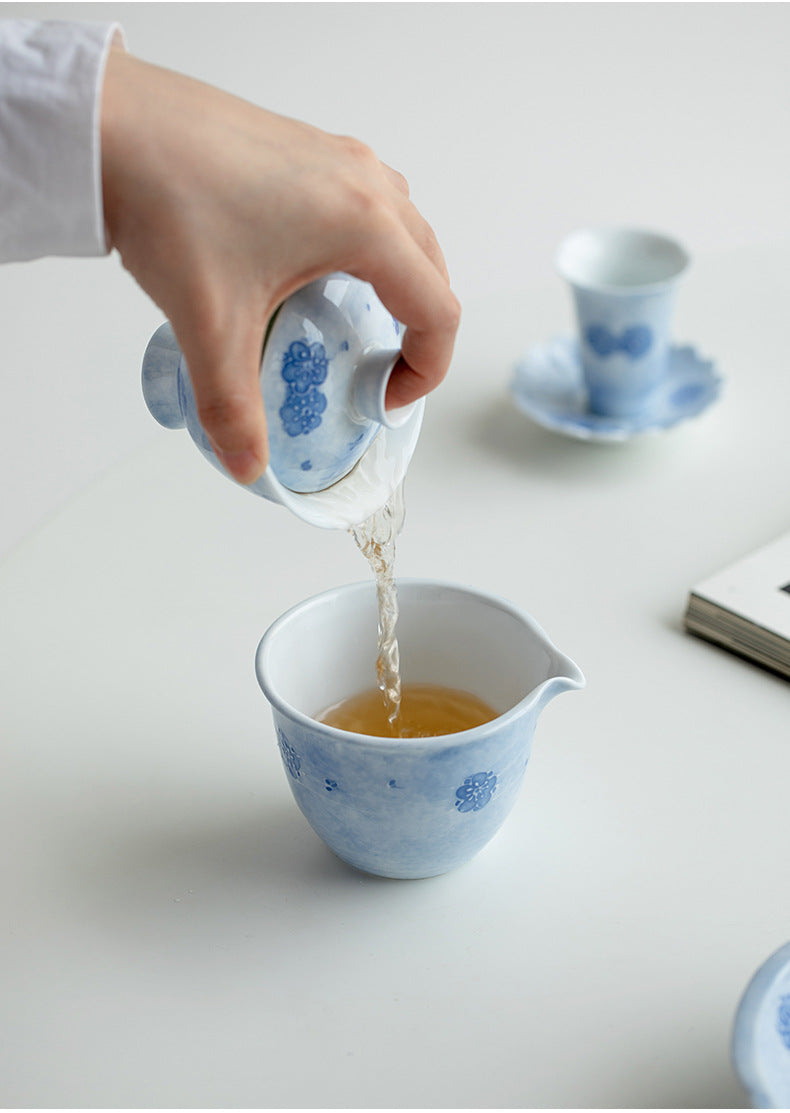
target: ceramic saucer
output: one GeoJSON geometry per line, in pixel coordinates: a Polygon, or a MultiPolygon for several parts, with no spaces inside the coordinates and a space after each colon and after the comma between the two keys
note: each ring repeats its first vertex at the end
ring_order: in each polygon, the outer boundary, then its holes
{"type": "Polygon", "coordinates": [[[754,1108],[790,1108],[790,944],[786,944],[766,960],[753,977],[740,1002],[735,1018],[732,1041],[733,1063],[741,1082],[749,1093],[754,1108]]]}
{"type": "Polygon", "coordinates": [[[667,377],[650,398],[644,409],[639,414],[626,418],[603,417],[590,412],[582,372],[577,341],[571,337],[559,337],[530,349],[515,366],[509,390],[516,407],[541,426],[579,439],[609,441],[623,441],[640,434],[668,429],[681,422],[697,416],[716,401],[721,392],[722,380],[713,363],[700,357],[691,346],[672,346],[667,377]]]}

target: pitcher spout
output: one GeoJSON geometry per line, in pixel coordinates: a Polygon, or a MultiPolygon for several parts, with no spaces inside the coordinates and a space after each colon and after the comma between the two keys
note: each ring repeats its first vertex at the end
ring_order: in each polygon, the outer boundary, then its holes
{"type": "Polygon", "coordinates": [[[552,663],[552,674],[538,688],[536,692],[537,701],[536,705],[537,713],[541,712],[554,697],[564,692],[584,688],[586,681],[584,675],[574,661],[567,656],[555,650],[552,663]]]}

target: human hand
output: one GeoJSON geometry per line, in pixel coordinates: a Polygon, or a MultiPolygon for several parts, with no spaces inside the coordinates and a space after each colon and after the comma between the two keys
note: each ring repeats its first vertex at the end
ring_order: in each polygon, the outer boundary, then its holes
{"type": "Polygon", "coordinates": [[[241,483],[255,482],[268,461],[265,418],[258,379],[265,330],[273,312],[292,292],[328,272],[343,271],[372,284],[385,307],[405,325],[402,356],[389,382],[387,406],[407,405],[437,386],[448,370],[460,315],[459,305],[451,291],[444,259],[432,230],[409,200],[407,181],[362,144],[271,113],[200,82],[148,64],[120,50],[112,50],[107,63],[102,104],[102,172],[107,244],[119,251],[124,266],[169,318],[190,370],[199,419],[224,467],[241,483]]]}

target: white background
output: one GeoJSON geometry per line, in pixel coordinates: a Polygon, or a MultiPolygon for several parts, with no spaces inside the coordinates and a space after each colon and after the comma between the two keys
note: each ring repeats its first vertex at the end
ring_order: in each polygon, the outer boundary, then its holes
{"type": "Polygon", "coordinates": [[[398,550],[398,574],[447,578],[501,593],[531,612],[587,675],[588,688],[552,703],[539,723],[523,793],[500,835],[467,867],[429,882],[391,883],[348,870],[312,834],[293,804],[251,661],[262,630],[291,603],[367,573],[346,534],[316,530],[225,482],[181,434],[160,430],[147,415],[138,386],[140,355],[160,316],[113,259],[11,266],[3,270],[3,562],[0,566],[0,904],[0,1105],[80,1107],[727,1107],[747,1104],[729,1061],[733,1013],[752,972],[789,934],[787,794],[790,766],[787,682],[682,633],[686,592],[699,580],[790,527],[786,325],[790,288],[787,5],[152,5],[9,6],[2,13],[121,18],[133,50],[280,110],[364,139],[405,175],[444,247],[465,314],[451,375],[431,399],[406,486],[407,522],[398,550]],[[629,221],[673,231],[695,255],[678,303],[676,335],[715,360],[727,383],[721,402],[696,421],[625,445],[587,445],[540,430],[516,412],[506,396],[511,365],[526,346],[569,328],[570,303],[551,266],[557,240],[577,224],[629,221]]]}

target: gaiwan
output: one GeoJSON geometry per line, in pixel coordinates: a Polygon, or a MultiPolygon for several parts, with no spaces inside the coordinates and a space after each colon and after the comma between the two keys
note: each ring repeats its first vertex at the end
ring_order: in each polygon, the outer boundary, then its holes
{"type": "MultiPolygon", "coordinates": [[[[332,273],[302,288],[279,307],[271,322],[265,339],[260,372],[260,384],[268,425],[270,462],[264,475],[247,490],[285,506],[307,522],[321,527],[347,529],[359,524],[381,508],[404,477],[418,439],[424,411],[424,399],[398,410],[384,410],[387,384],[400,355],[403,326],[384,307],[370,285],[343,273],[332,273]]],[[[159,423],[170,429],[186,428],[205,458],[227,476],[199,422],[188,367],[168,321],[152,336],[143,358],[142,381],[146,405],[159,423]]]]}

